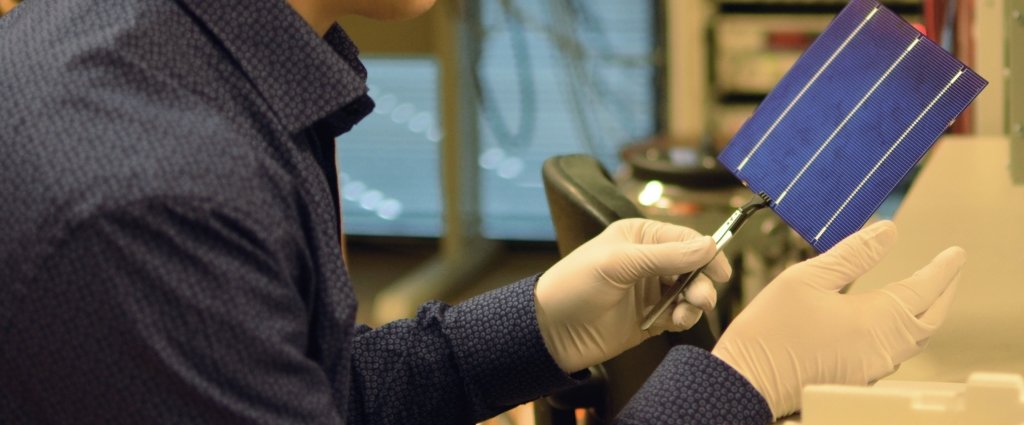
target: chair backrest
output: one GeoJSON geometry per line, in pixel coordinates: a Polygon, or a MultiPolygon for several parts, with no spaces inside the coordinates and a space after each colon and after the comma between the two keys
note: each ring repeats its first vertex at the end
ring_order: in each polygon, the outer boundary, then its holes
{"type": "Polygon", "coordinates": [[[561,256],[565,256],[580,245],[598,234],[614,221],[624,218],[642,217],[642,213],[618,188],[611,180],[607,172],[597,160],[588,155],[577,154],[552,157],[545,161],[542,169],[544,186],[556,234],[557,243],[561,256]]]}
{"type": "MultiPolygon", "coordinates": [[[[598,234],[611,223],[619,219],[643,216],[640,210],[619,190],[601,164],[594,157],[578,154],[553,157],[545,161],[542,171],[545,190],[555,230],[559,251],[563,257],[582,244],[598,234]]],[[[538,404],[537,424],[575,424],[575,419],[569,422],[563,411],[578,408],[590,408],[593,414],[587,418],[589,423],[603,423],[612,419],[646,380],[672,347],[681,343],[710,349],[716,340],[706,321],[703,317],[693,328],[686,332],[674,334],[666,333],[650,339],[591,370],[596,379],[594,383],[586,387],[553,395],[538,404]]]]}

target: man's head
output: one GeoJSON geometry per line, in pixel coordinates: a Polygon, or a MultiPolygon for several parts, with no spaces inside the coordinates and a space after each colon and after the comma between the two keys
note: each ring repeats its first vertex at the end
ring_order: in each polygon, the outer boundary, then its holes
{"type": "Polygon", "coordinates": [[[321,35],[336,21],[343,16],[352,15],[358,15],[374,19],[387,20],[393,20],[413,18],[425,12],[434,4],[436,0],[288,0],[289,4],[321,35]]]}

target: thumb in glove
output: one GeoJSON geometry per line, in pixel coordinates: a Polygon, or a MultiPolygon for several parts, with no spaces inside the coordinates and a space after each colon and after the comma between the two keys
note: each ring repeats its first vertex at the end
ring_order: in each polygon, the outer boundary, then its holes
{"type": "Polygon", "coordinates": [[[644,315],[660,298],[665,289],[663,282],[671,282],[677,275],[694,270],[709,262],[705,272],[711,279],[726,280],[731,272],[728,263],[720,256],[716,256],[713,240],[688,228],[645,219],[626,219],[614,223],[598,236],[582,245],[553,266],[539,278],[536,291],[537,318],[544,339],[556,362],[567,372],[573,372],[604,361],[638,344],[648,337],[666,330],[681,330],[693,325],[700,316],[701,310],[713,308],[717,295],[709,279],[696,280],[669,315],[664,315],[651,331],[641,331],[638,326],[644,315]]]}
{"type": "Polygon", "coordinates": [[[765,398],[777,418],[799,409],[801,389],[806,385],[827,383],[865,385],[892,373],[899,364],[919,352],[944,319],[952,301],[960,268],[965,260],[964,250],[955,247],[945,250],[912,276],[877,290],[843,295],[839,290],[875,266],[895,243],[896,225],[884,220],[854,234],[819,256],[789,268],[765,288],[727,328],[713,352],[749,380],[765,398]]]}

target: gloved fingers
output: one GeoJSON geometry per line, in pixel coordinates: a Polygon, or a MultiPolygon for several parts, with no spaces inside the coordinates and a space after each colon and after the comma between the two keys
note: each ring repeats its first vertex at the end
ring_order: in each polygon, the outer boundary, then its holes
{"type": "Polygon", "coordinates": [[[701,233],[687,227],[654,220],[644,219],[625,219],[614,222],[611,226],[618,226],[627,236],[627,240],[641,244],[656,244],[674,242],[682,242],[702,237],[701,233]]]}
{"type": "Polygon", "coordinates": [[[703,271],[703,273],[713,281],[722,283],[728,281],[732,273],[731,265],[723,253],[718,253],[711,261],[703,271]]]}
{"type": "Polygon", "coordinates": [[[703,312],[695,306],[688,303],[680,303],[675,306],[671,313],[671,320],[672,322],[668,329],[671,331],[676,332],[692,328],[700,318],[703,312]]]}
{"type": "MultiPolygon", "coordinates": [[[[953,283],[966,259],[966,252],[960,247],[951,247],[941,252],[926,265],[916,272],[910,277],[887,286],[882,290],[891,294],[914,316],[920,316],[932,307],[953,283]]],[[[941,309],[934,314],[936,319],[941,319],[945,313],[945,309],[941,309]]],[[[952,300],[943,300],[947,303],[952,300]]],[[[946,298],[952,298],[951,294],[946,298]]]]}
{"type": "MultiPolygon", "coordinates": [[[[717,303],[717,292],[709,278],[700,274],[676,299],[675,305],[667,312],[660,316],[653,326],[670,331],[676,332],[688,329],[693,326],[700,317],[702,311],[711,311],[717,303]]],[[[662,279],[663,290],[667,290],[671,285],[675,283],[675,279],[662,279]]],[[[657,299],[647,305],[652,306],[658,301],[657,299]]],[[[648,312],[650,307],[642,310],[648,312]]]]}
{"type": "Polygon", "coordinates": [[[868,226],[842,240],[826,252],[799,265],[800,269],[813,268],[817,275],[813,281],[816,285],[825,290],[838,291],[844,286],[862,275],[876,265],[889,250],[896,240],[897,232],[895,224],[887,219],[868,226]]]}
{"type": "Polygon", "coordinates": [[[962,272],[958,272],[951,283],[927,311],[918,316],[919,321],[927,325],[937,327],[941,326],[949,312],[957,290],[962,272]]]}
{"type": "Polygon", "coordinates": [[[929,339],[944,321],[952,304],[960,276],[960,266],[965,257],[961,249],[951,248],[938,255],[931,262],[908,279],[887,286],[883,291],[889,294],[899,306],[903,334],[901,349],[893,351],[893,361],[900,363],[922,352],[929,339]],[[924,311],[918,310],[923,306],[924,311]]]}
{"type": "Polygon", "coordinates": [[[651,287],[645,289],[643,297],[643,306],[653,306],[661,299],[664,294],[675,282],[678,276],[675,275],[671,276],[660,276],[658,280],[658,285],[651,285],[651,287]]]}
{"type": "Polygon", "coordinates": [[[919,354],[923,348],[921,341],[931,335],[935,328],[927,329],[916,323],[917,319],[912,316],[907,315],[905,310],[901,306],[900,313],[903,320],[897,319],[883,329],[876,337],[880,339],[885,352],[893,364],[899,364],[919,354]]]}
{"type": "MultiPolygon", "coordinates": [[[[701,274],[715,282],[727,282],[731,276],[732,270],[730,263],[723,253],[719,253],[706,265],[701,274]]],[[[690,272],[687,272],[680,275],[674,275],[662,280],[662,284],[671,286],[680,276],[684,276],[690,272]]]]}
{"type": "MultiPolygon", "coordinates": [[[[877,376],[873,379],[871,379],[872,385],[878,381],[885,378],[890,376],[897,372],[900,368],[902,364],[906,359],[893,362],[890,367],[883,371],[877,376]]],[[[911,357],[916,356],[920,351],[919,349],[918,352],[907,358],[908,359],[911,357]]]]}
{"type": "MultiPolygon", "coordinates": [[[[622,231],[633,235],[627,239],[646,246],[685,242],[689,242],[706,237],[695,230],[686,227],[653,220],[641,219],[628,219],[615,222],[624,229],[622,231]]],[[[700,265],[671,274],[680,274],[707,264],[703,272],[716,282],[726,282],[732,274],[732,269],[724,254],[719,254],[709,261],[703,260],[700,265]]],[[[687,252],[676,252],[675,255],[690,256],[687,252]]]]}
{"type": "Polygon", "coordinates": [[[927,337],[926,339],[909,344],[903,347],[899,350],[891,354],[893,362],[898,365],[920,354],[924,349],[927,342],[927,337]]]}
{"type": "Polygon", "coordinates": [[[695,278],[679,297],[678,303],[688,303],[703,311],[710,311],[714,309],[717,302],[717,292],[711,280],[706,276],[702,274],[695,278]]]}
{"type": "MultiPolygon", "coordinates": [[[[671,331],[676,332],[686,329],[673,325],[673,313],[674,309],[670,309],[659,316],[648,330],[640,332],[647,334],[647,337],[658,335],[666,331],[671,331]]],[[[654,306],[652,305],[643,309],[644,313],[644,317],[652,311],[654,306]]]]}
{"type": "Polygon", "coordinates": [[[609,253],[609,260],[602,263],[602,273],[618,283],[633,282],[639,279],[647,277],[675,275],[683,274],[694,270],[711,261],[715,254],[716,249],[713,241],[710,237],[704,236],[683,242],[673,242],[654,244],[636,244],[628,245],[609,253]]]}
{"type": "Polygon", "coordinates": [[[866,386],[873,386],[880,380],[897,372],[900,368],[902,364],[895,364],[890,370],[878,376],[871,378],[866,384],[866,386]]]}
{"type": "Polygon", "coordinates": [[[935,332],[942,324],[947,316],[953,302],[958,285],[959,285],[960,273],[958,272],[949,285],[935,301],[925,312],[914,317],[908,317],[906,321],[910,322],[907,327],[917,341],[917,345],[923,348],[924,344],[935,332]]]}

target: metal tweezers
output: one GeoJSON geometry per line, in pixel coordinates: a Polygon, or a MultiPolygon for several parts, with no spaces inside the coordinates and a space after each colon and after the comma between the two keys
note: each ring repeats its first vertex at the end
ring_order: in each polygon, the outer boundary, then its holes
{"type": "MultiPolygon", "coordinates": [[[[712,236],[716,244],[716,256],[720,253],[748,218],[761,209],[770,205],[771,201],[765,193],[760,193],[746,204],[736,210],[719,228],[712,236]]],[[[680,275],[671,288],[666,292],[655,306],[644,319],[640,326],[641,330],[648,330],[688,286],[708,265],[707,264],[685,275],[680,275]]]]}

